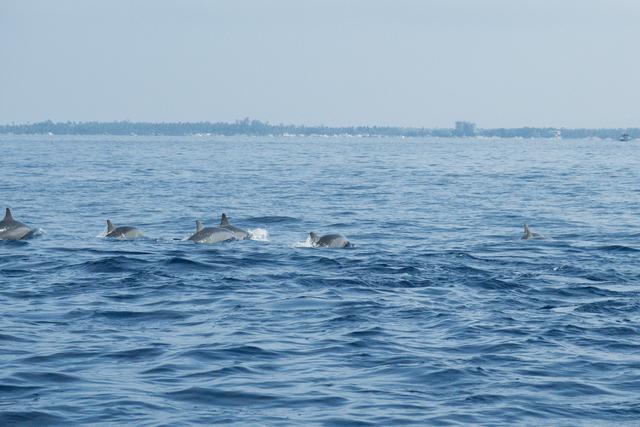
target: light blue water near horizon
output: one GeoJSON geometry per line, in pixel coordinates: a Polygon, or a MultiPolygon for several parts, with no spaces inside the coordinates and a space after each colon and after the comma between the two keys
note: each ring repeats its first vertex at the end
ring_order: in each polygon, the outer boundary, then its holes
{"type": "Polygon", "coordinates": [[[187,425],[225,423],[241,425],[638,425],[640,418],[640,166],[639,143],[595,140],[540,140],[253,137],[85,137],[4,135],[0,137],[1,156],[0,207],[10,206],[16,219],[41,229],[41,236],[25,242],[0,243],[0,425],[62,425],[85,424],[187,425]],[[223,211],[237,227],[268,230],[268,240],[199,245],[181,240],[193,231],[197,217],[214,226],[223,211]],[[299,247],[309,231],[343,233],[356,247],[340,251],[299,247]],[[98,237],[108,217],[117,225],[137,225],[148,237],[134,241],[115,241],[98,237]],[[524,222],[546,239],[520,241],[524,222]]]}

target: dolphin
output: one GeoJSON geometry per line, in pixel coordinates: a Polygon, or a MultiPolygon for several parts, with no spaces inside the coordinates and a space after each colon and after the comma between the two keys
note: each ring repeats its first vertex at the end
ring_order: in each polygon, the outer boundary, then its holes
{"type": "Polygon", "coordinates": [[[187,239],[196,243],[214,243],[226,241],[230,240],[234,240],[234,233],[231,231],[224,228],[216,227],[204,227],[201,221],[197,220],[196,223],[196,232],[187,239]]]}
{"type": "Polygon", "coordinates": [[[331,234],[325,235],[321,237],[312,231],[309,235],[311,242],[314,247],[344,248],[350,246],[350,242],[343,236],[339,234],[331,234]]]}
{"type": "Polygon", "coordinates": [[[543,237],[537,233],[533,233],[525,223],[524,225],[524,229],[522,238],[523,240],[536,239],[540,239],[543,237]]]}
{"type": "Polygon", "coordinates": [[[111,221],[107,219],[107,233],[105,237],[109,238],[128,239],[138,238],[143,236],[142,232],[138,229],[134,227],[129,226],[115,227],[111,221]]]}
{"type": "Polygon", "coordinates": [[[229,222],[227,217],[225,213],[222,213],[220,224],[220,228],[222,228],[231,231],[233,234],[235,239],[239,240],[243,240],[249,238],[249,233],[242,229],[232,226],[229,222]]]}
{"type": "Polygon", "coordinates": [[[24,224],[20,222],[13,219],[10,209],[6,207],[6,211],[4,219],[0,223],[0,240],[19,240],[28,238],[32,236],[35,231],[24,224]]]}

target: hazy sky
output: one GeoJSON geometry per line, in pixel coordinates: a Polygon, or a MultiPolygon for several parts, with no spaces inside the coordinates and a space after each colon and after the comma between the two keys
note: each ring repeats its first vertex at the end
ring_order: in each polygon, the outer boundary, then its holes
{"type": "Polygon", "coordinates": [[[553,126],[578,127],[623,127],[640,125],[640,0],[379,0],[138,0],[0,0],[0,123],[51,120],[233,121],[244,116],[279,123],[342,125],[363,124],[450,127],[456,119],[476,121],[480,127],[553,126]]]}

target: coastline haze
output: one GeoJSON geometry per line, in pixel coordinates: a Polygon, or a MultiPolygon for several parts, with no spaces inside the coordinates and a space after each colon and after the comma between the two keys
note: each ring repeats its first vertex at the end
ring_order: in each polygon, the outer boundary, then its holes
{"type": "Polygon", "coordinates": [[[448,127],[456,120],[472,120],[482,127],[554,126],[559,127],[629,127],[638,125],[635,109],[640,93],[636,73],[639,66],[634,44],[639,38],[640,3],[629,1],[545,2],[493,0],[479,3],[468,0],[422,2],[405,0],[368,2],[310,1],[306,2],[282,1],[270,5],[257,1],[215,2],[85,2],[5,1],[0,7],[0,55],[5,58],[0,69],[0,123],[73,120],[192,121],[232,121],[246,116],[273,123],[320,124],[332,126],[358,125],[448,127]]]}

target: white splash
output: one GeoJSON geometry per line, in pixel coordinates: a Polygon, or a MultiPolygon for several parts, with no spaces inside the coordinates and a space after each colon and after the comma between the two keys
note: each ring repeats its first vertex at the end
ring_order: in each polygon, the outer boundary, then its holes
{"type": "Polygon", "coordinates": [[[313,243],[310,236],[309,235],[305,241],[300,241],[293,244],[292,247],[297,248],[310,248],[314,247],[313,243]]]}
{"type": "Polygon", "coordinates": [[[564,314],[571,313],[576,309],[579,307],[576,305],[573,306],[569,306],[557,307],[552,308],[551,311],[564,314]]]}
{"type": "Polygon", "coordinates": [[[248,229],[249,234],[251,240],[260,241],[269,241],[269,235],[267,229],[257,228],[255,229],[248,229]]]}
{"type": "Polygon", "coordinates": [[[42,228],[38,227],[33,230],[31,234],[31,237],[39,237],[47,234],[45,230],[42,228]]]}

